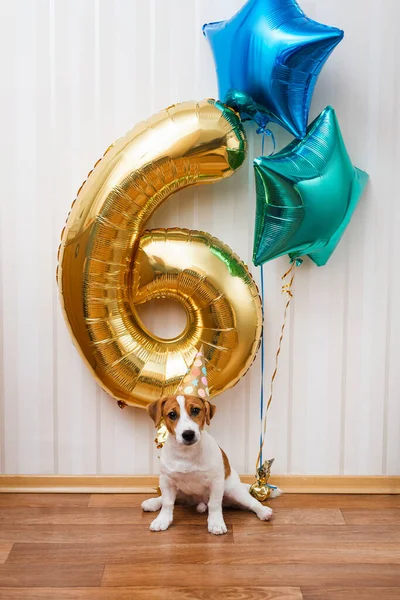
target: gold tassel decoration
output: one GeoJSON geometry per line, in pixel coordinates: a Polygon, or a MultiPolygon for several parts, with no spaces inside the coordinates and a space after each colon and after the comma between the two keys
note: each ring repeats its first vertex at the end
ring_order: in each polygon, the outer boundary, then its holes
{"type": "Polygon", "coordinates": [[[169,434],[166,426],[163,420],[161,422],[158,427],[156,437],[154,441],[156,443],[157,449],[161,449],[165,443],[167,439],[169,434]]]}

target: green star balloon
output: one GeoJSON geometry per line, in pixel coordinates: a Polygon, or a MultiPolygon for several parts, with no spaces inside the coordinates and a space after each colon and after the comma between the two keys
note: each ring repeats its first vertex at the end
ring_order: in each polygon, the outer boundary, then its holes
{"type": "Polygon", "coordinates": [[[329,105],[309,126],[305,138],[301,140],[295,140],[274,156],[255,158],[254,163],[256,182],[256,222],[255,226],[253,260],[256,266],[288,253],[293,260],[306,254],[319,266],[325,265],[339,242],[351,218],[368,180],[367,174],[353,166],[345,146],[335,112],[329,105]]]}

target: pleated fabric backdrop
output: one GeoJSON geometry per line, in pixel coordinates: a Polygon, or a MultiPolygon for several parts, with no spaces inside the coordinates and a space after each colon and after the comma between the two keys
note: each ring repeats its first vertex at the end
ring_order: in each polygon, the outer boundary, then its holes
{"type": "MultiPolygon", "coordinates": [[[[216,96],[217,88],[212,56],[201,30],[203,23],[228,18],[241,6],[242,0],[1,0],[1,143],[0,300],[0,472],[11,474],[152,474],[158,469],[152,424],[143,410],[121,409],[95,385],[72,345],[60,311],[55,281],[56,253],[66,216],[83,179],[110,143],[142,119],[177,101],[216,96]]],[[[319,269],[308,261],[298,270],[295,291],[270,420],[266,456],[276,456],[274,473],[375,475],[400,473],[400,279],[398,275],[400,212],[396,184],[400,159],[399,140],[400,57],[397,47],[397,25],[400,19],[399,0],[302,0],[302,6],[310,18],[345,29],[345,37],[328,62],[318,81],[311,112],[312,118],[330,103],[336,109],[353,163],[370,173],[371,181],[342,242],[326,267],[319,269]]],[[[207,230],[231,246],[249,264],[251,259],[255,201],[252,164],[249,159],[239,174],[226,182],[177,194],[153,218],[153,226],[177,226],[207,230]]],[[[260,363],[258,359],[245,379],[218,400],[218,412],[212,424],[212,432],[239,472],[252,473],[258,445],[260,363]]],[[[272,369],[284,304],[279,281],[288,264],[284,257],[265,266],[266,310],[266,386],[272,369]]],[[[173,334],[183,327],[182,314],[169,305],[163,309],[146,308],[142,316],[159,334],[173,334]]],[[[262,141],[249,126],[249,157],[260,155],[262,141]]],[[[291,138],[280,129],[274,128],[280,148],[291,138]]],[[[253,268],[257,282],[260,270],[253,268]]]]}

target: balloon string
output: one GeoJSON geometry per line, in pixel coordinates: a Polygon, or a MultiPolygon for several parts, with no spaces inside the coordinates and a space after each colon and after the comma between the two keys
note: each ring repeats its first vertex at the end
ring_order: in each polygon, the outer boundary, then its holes
{"type": "Polygon", "coordinates": [[[260,451],[259,458],[262,464],[263,435],[262,425],[263,421],[264,407],[264,278],[263,265],[260,266],[261,278],[261,294],[263,317],[263,325],[261,337],[261,372],[260,395],[260,442],[259,440],[260,447],[260,451]]]}
{"type": "Polygon", "coordinates": [[[258,134],[262,134],[262,154],[264,157],[265,153],[264,149],[265,145],[265,138],[266,136],[270,137],[273,145],[273,149],[269,156],[273,155],[275,151],[276,147],[276,142],[275,137],[273,133],[270,129],[267,128],[268,121],[264,122],[257,128],[256,133],[258,134]]]}
{"type": "MultiPolygon", "coordinates": [[[[281,329],[278,347],[275,357],[275,366],[270,383],[270,393],[264,414],[263,388],[264,368],[264,335],[262,335],[261,350],[261,386],[260,409],[260,418],[262,427],[260,435],[260,448],[257,459],[256,466],[256,472],[263,463],[262,457],[266,434],[267,420],[268,412],[272,402],[274,389],[274,383],[278,370],[280,353],[285,329],[287,321],[288,310],[293,297],[292,288],[295,276],[296,266],[300,265],[302,261],[299,259],[294,259],[289,269],[282,277],[282,293],[286,295],[287,299],[284,311],[283,322],[281,329]]],[[[261,291],[263,306],[264,308],[264,290],[263,271],[261,266],[261,291]]]]}

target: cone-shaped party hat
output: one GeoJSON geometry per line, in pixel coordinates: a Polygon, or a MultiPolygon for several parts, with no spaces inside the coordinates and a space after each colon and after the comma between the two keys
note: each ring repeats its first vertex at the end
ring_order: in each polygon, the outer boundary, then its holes
{"type": "Polygon", "coordinates": [[[209,392],[207,374],[205,363],[203,345],[199,352],[198,352],[192,365],[188,370],[183,380],[177,390],[177,395],[181,394],[198,397],[204,401],[209,399],[209,392]]]}

